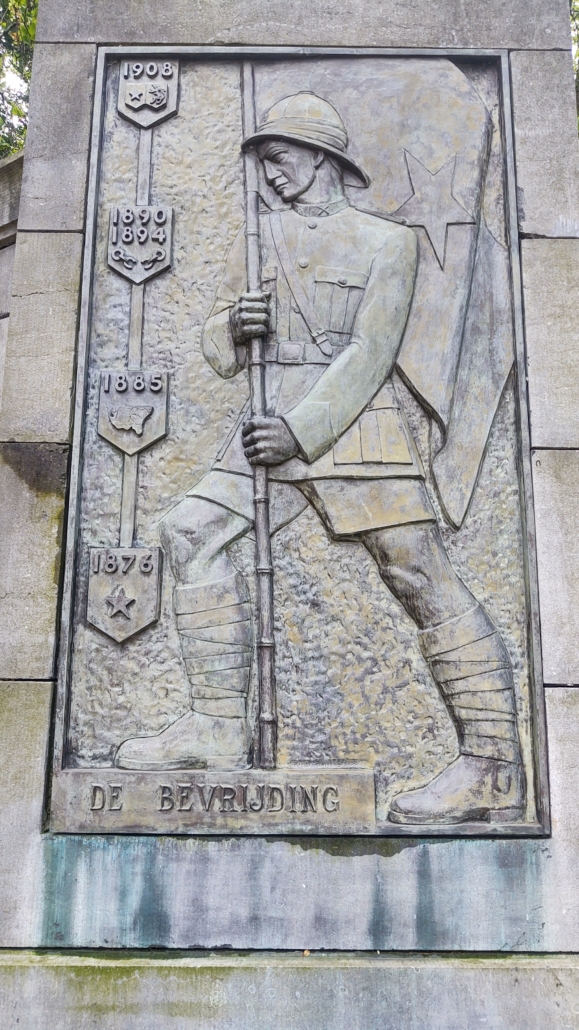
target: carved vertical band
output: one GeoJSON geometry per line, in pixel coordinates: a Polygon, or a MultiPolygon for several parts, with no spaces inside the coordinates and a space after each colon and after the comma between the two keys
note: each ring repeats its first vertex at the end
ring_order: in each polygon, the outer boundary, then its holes
{"type": "MultiPolygon", "coordinates": [[[[134,538],[137,500],[139,455],[124,455],[123,474],[119,542],[120,546],[132,547],[134,538]]],[[[131,300],[128,351],[128,369],[138,369],[142,368],[142,346],[144,295],[145,283],[133,284],[131,290],[131,300]]],[[[139,134],[136,204],[146,206],[149,202],[151,177],[152,129],[140,127],[139,134]]]]}

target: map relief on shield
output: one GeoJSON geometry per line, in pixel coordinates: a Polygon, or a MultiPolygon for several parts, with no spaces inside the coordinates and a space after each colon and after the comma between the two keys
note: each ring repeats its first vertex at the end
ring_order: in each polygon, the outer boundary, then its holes
{"type": "Polygon", "coordinates": [[[111,79],[98,201],[100,261],[119,275],[95,279],[81,498],[81,535],[68,682],[70,713],[55,794],[56,823],[84,830],[166,832],[461,833],[540,833],[536,794],[537,731],[520,469],[527,460],[515,397],[513,292],[506,226],[506,165],[497,67],[489,63],[458,66],[445,58],[314,58],[269,62],[149,62],[131,57],[111,79]],[[157,126],[149,190],[128,208],[119,195],[115,169],[132,159],[122,118],[148,131],[153,115],[175,102],[180,79],[178,116],[157,126]],[[120,550],[107,547],[116,496],[120,499],[120,550]],[[138,366],[133,359],[137,301],[142,335],[138,366]],[[122,808],[106,806],[109,778],[122,808]],[[123,316],[123,290],[132,289],[131,312],[123,316]],[[129,348],[129,367],[119,372],[123,345],[129,348]],[[141,616],[128,630],[138,597],[141,616]]]}

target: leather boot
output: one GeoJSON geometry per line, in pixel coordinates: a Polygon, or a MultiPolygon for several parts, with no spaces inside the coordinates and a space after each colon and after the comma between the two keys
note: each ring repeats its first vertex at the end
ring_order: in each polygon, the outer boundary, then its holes
{"type": "Polygon", "coordinates": [[[251,611],[247,586],[240,573],[235,573],[222,580],[197,586],[179,586],[175,589],[174,604],[183,657],[191,688],[191,710],[155,736],[132,738],[122,743],[115,756],[115,765],[122,768],[147,770],[198,768],[232,770],[249,768],[251,737],[247,720],[246,705],[249,684],[252,649],[251,611]]]}
{"type": "Polygon", "coordinates": [[[393,822],[403,824],[459,823],[472,820],[514,821],[521,818],[525,797],[525,788],[517,726],[512,667],[503,641],[484,609],[478,605],[465,614],[421,632],[419,636],[420,645],[456,728],[460,755],[451,765],[424,787],[395,795],[388,818],[393,822]]]}

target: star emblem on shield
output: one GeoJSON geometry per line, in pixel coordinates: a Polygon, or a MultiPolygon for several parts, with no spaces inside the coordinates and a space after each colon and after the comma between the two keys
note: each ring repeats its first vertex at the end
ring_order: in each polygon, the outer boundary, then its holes
{"type": "Polygon", "coordinates": [[[128,597],[125,592],[124,587],[120,587],[114,594],[109,595],[104,599],[106,604],[110,605],[111,609],[108,613],[109,617],[111,618],[120,613],[128,619],[132,618],[128,607],[136,602],[136,598],[128,597]]]}
{"type": "Polygon", "coordinates": [[[87,609],[87,622],[120,644],[158,620],[159,615],[161,588],[162,554],[160,547],[148,548],[137,547],[125,548],[112,548],[94,547],[89,550],[89,563],[87,609]]]}
{"type": "Polygon", "coordinates": [[[156,110],[160,109],[168,103],[169,87],[165,84],[150,83],[144,86],[133,85],[129,83],[126,90],[125,99],[126,105],[134,110],[138,110],[143,107],[147,106],[156,110]]]}

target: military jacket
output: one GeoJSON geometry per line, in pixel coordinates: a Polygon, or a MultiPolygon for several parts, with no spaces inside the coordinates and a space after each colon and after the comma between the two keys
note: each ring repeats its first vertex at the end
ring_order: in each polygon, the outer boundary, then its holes
{"type": "MultiPolygon", "coordinates": [[[[265,340],[267,414],[283,417],[300,446],[302,455],[270,470],[272,479],[293,481],[313,478],[350,477],[419,476],[423,474],[418,455],[390,378],[402,339],[412,299],[417,259],[416,237],[411,229],[356,209],[345,202],[331,215],[306,204],[281,212],[281,223],[289,257],[331,347],[331,354],[324,354],[316,342],[290,289],[275,241],[269,212],[261,215],[262,288],[271,294],[271,330],[265,340]]],[[[240,230],[229,255],[224,276],[203,334],[203,354],[221,377],[232,377],[246,367],[246,348],[234,346],[229,323],[230,310],[246,289],[245,236],[240,230]]],[[[241,446],[240,425],[248,417],[245,410],[213,467],[247,474],[250,470],[241,446]]]]}

